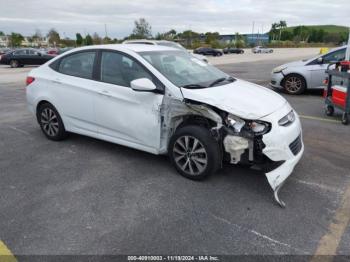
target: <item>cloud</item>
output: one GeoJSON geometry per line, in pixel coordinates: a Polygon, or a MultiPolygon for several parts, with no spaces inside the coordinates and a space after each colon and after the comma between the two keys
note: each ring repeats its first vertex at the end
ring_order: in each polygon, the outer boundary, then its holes
{"type": "Polygon", "coordinates": [[[273,21],[286,20],[289,25],[308,24],[329,24],[350,25],[350,6],[347,0],[330,1],[326,0],[237,0],[233,1],[225,0],[205,0],[201,1],[189,0],[165,0],[161,1],[151,0],[101,0],[97,1],[77,0],[63,0],[59,1],[47,0],[43,1],[39,0],[14,1],[0,0],[1,11],[0,24],[0,30],[8,33],[15,31],[27,35],[32,35],[37,28],[45,33],[54,26],[62,35],[73,37],[76,32],[87,33],[97,32],[104,36],[104,24],[107,24],[108,35],[120,38],[129,35],[132,30],[134,20],[143,17],[152,25],[153,33],[166,31],[173,28],[179,31],[190,29],[200,32],[215,31],[225,34],[238,32],[245,33],[252,31],[252,24],[255,20],[255,31],[268,31],[273,21]]]}

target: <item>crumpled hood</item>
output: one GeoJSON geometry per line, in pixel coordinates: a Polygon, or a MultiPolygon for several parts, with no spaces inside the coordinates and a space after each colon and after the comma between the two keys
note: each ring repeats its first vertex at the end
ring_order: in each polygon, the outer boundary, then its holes
{"type": "Polygon", "coordinates": [[[192,89],[180,88],[185,99],[188,99],[207,104],[218,108],[227,112],[246,119],[258,119],[268,115],[276,111],[284,105],[286,101],[282,96],[267,88],[238,79],[235,82],[225,85],[202,89],[192,89]]]}

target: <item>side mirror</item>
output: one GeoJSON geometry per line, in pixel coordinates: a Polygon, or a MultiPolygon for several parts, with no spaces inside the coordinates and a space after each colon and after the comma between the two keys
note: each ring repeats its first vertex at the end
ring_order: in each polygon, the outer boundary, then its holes
{"type": "Polygon", "coordinates": [[[142,91],[147,92],[155,90],[156,88],[155,84],[150,80],[147,78],[139,78],[141,79],[132,80],[130,84],[132,89],[135,91],[142,91]]]}
{"type": "Polygon", "coordinates": [[[318,65],[319,64],[323,64],[324,62],[324,58],[323,57],[319,57],[317,60],[318,65]]]}
{"type": "Polygon", "coordinates": [[[39,56],[41,56],[43,55],[39,52],[35,53],[39,56]]]}

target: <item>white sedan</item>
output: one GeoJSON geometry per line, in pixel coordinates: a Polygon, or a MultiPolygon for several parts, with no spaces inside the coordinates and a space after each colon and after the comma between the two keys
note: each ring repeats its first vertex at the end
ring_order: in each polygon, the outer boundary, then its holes
{"type": "Polygon", "coordinates": [[[181,175],[194,180],[204,179],[222,167],[223,161],[236,165],[242,163],[261,167],[274,191],[276,201],[283,206],[283,202],[278,197],[279,190],[302,156],[304,148],[300,121],[298,116],[284,98],[269,89],[234,78],[184,52],[173,48],[154,45],[132,45],[112,45],[83,47],[66,52],[40,67],[32,70],[27,77],[27,99],[29,109],[36,117],[44,134],[48,139],[58,141],[66,138],[68,131],[108,141],[155,154],[168,154],[171,161],[181,175]]]}

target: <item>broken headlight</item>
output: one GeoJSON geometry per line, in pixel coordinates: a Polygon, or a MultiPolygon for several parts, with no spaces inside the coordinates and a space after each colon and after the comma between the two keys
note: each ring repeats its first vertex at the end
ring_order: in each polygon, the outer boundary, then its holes
{"type": "Polygon", "coordinates": [[[248,123],[248,125],[251,131],[253,131],[255,135],[261,135],[265,134],[270,131],[271,125],[269,123],[262,121],[252,121],[248,123]]]}
{"type": "Polygon", "coordinates": [[[261,135],[266,133],[270,131],[271,126],[269,123],[262,121],[252,121],[244,120],[234,115],[230,114],[229,114],[226,119],[226,124],[230,127],[232,127],[236,133],[241,133],[242,129],[247,131],[252,132],[256,135],[261,135]]]}
{"type": "Polygon", "coordinates": [[[226,119],[226,123],[228,126],[233,128],[235,132],[239,133],[244,126],[245,126],[246,122],[240,118],[231,114],[229,114],[226,119]]]}

